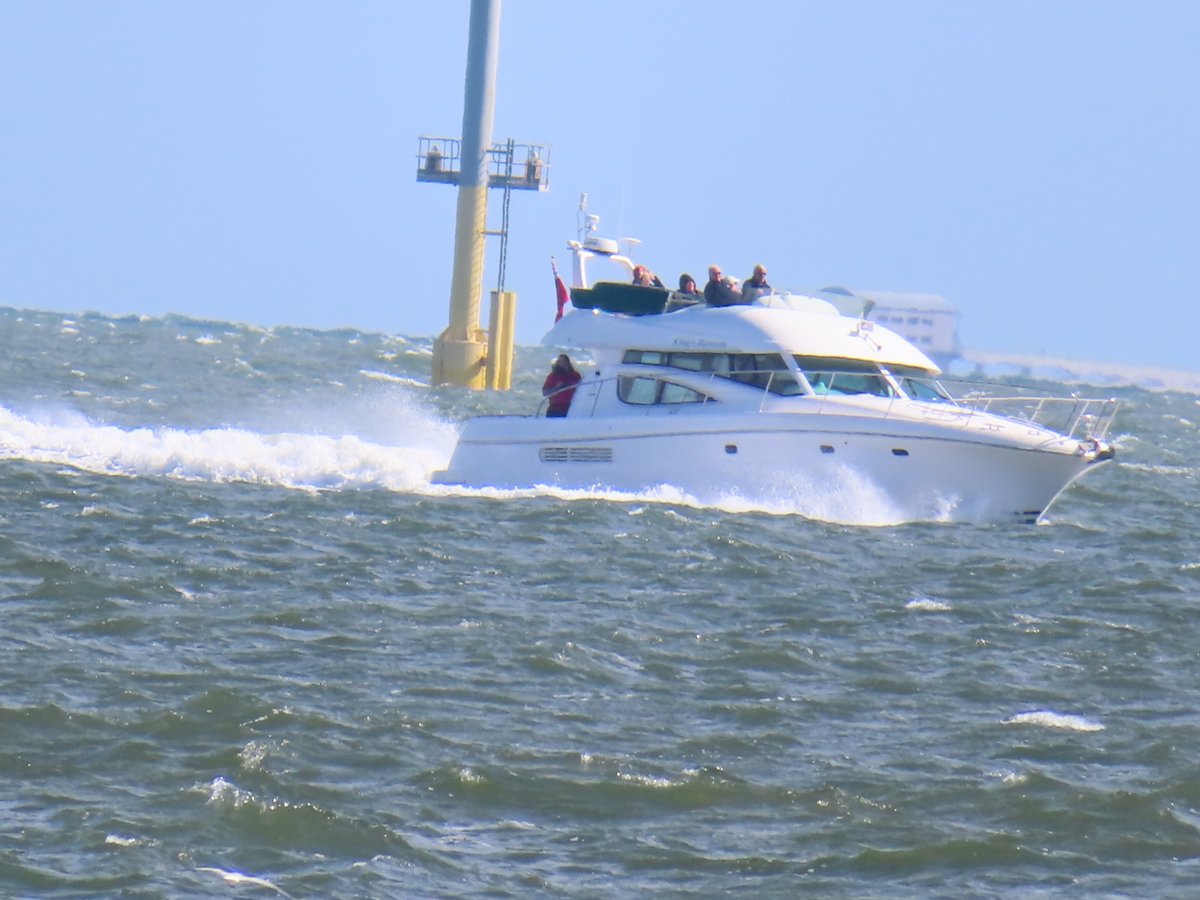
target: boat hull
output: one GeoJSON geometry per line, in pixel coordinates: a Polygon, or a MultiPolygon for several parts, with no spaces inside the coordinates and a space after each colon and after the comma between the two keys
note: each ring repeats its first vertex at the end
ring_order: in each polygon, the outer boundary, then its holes
{"type": "Polygon", "coordinates": [[[801,508],[823,509],[848,491],[867,492],[887,507],[889,520],[919,521],[1036,522],[1064,488],[1100,460],[1081,451],[1079,443],[1061,438],[1020,444],[987,440],[955,430],[914,423],[867,421],[854,417],[759,415],[719,421],[701,416],[618,420],[485,417],[467,422],[448,469],[434,477],[438,483],[482,487],[516,488],[544,486],[641,492],[669,485],[701,499],[737,495],[770,503],[794,499],[801,508]]]}

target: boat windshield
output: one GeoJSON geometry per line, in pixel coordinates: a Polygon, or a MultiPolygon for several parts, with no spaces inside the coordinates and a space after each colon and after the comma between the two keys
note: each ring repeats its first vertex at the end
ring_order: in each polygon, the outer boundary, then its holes
{"type": "Polygon", "coordinates": [[[894,365],[889,365],[888,370],[899,384],[905,394],[911,399],[932,402],[952,402],[952,399],[946,390],[930,372],[913,367],[894,365]]]}
{"type": "Polygon", "coordinates": [[[875,363],[865,360],[814,357],[797,355],[796,362],[812,387],[815,395],[848,395],[863,394],[884,397],[896,397],[896,391],[875,363]]]}

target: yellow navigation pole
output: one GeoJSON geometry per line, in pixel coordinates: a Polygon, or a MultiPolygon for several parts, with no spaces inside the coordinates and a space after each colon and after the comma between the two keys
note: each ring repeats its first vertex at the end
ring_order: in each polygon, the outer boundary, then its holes
{"type": "Polygon", "coordinates": [[[419,141],[417,181],[458,185],[458,194],[451,289],[449,324],[434,342],[432,380],[435,385],[450,384],[468,387],[506,390],[510,387],[516,295],[504,289],[510,195],[512,190],[547,190],[546,147],[535,144],[516,144],[510,139],[505,146],[491,144],[499,37],[500,0],[471,0],[462,138],[421,137],[419,141]],[[486,235],[500,236],[501,246],[498,289],[492,293],[490,337],[479,327],[486,235]],[[488,187],[504,189],[503,224],[499,231],[486,230],[488,187]],[[522,170],[515,161],[517,153],[526,154],[522,170]]]}
{"type": "Polygon", "coordinates": [[[483,280],[488,181],[488,153],[491,143],[499,38],[500,0],[472,0],[471,4],[460,168],[449,317],[449,324],[433,344],[433,384],[453,384],[477,389],[484,387],[488,345],[486,333],[480,328],[480,303],[483,280]]]}

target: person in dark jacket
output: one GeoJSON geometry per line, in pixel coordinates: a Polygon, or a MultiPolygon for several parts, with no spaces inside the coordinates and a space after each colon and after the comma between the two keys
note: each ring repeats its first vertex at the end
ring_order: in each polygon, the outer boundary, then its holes
{"type": "Polygon", "coordinates": [[[699,300],[701,296],[694,279],[690,274],[685,273],[680,275],[678,293],[694,299],[699,300]]]}
{"type": "Polygon", "coordinates": [[[543,396],[548,398],[546,417],[566,417],[576,385],[580,382],[581,376],[574,368],[568,355],[562,354],[557,357],[542,387],[543,396]]]}
{"type": "Polygon", "coordinates": [[[741,294],[722,278],[722,272],[720,266],[712,265],[708,268],[709,280],[704,289],[704,297],[708,305],[714,307],[720,307],[736,305],[741,302],[741,294]]]}

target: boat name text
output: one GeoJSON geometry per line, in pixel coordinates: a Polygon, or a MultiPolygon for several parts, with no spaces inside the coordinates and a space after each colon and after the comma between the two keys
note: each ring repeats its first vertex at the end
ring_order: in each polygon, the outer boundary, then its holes
{"type": "Polygon", "coordinates": [[[721,341],[701,339],[691,340],[676,338],[673,341],[673,346],[690,349],[719,348],[724,348],[728,346],[726,342],[721,341]]]}

